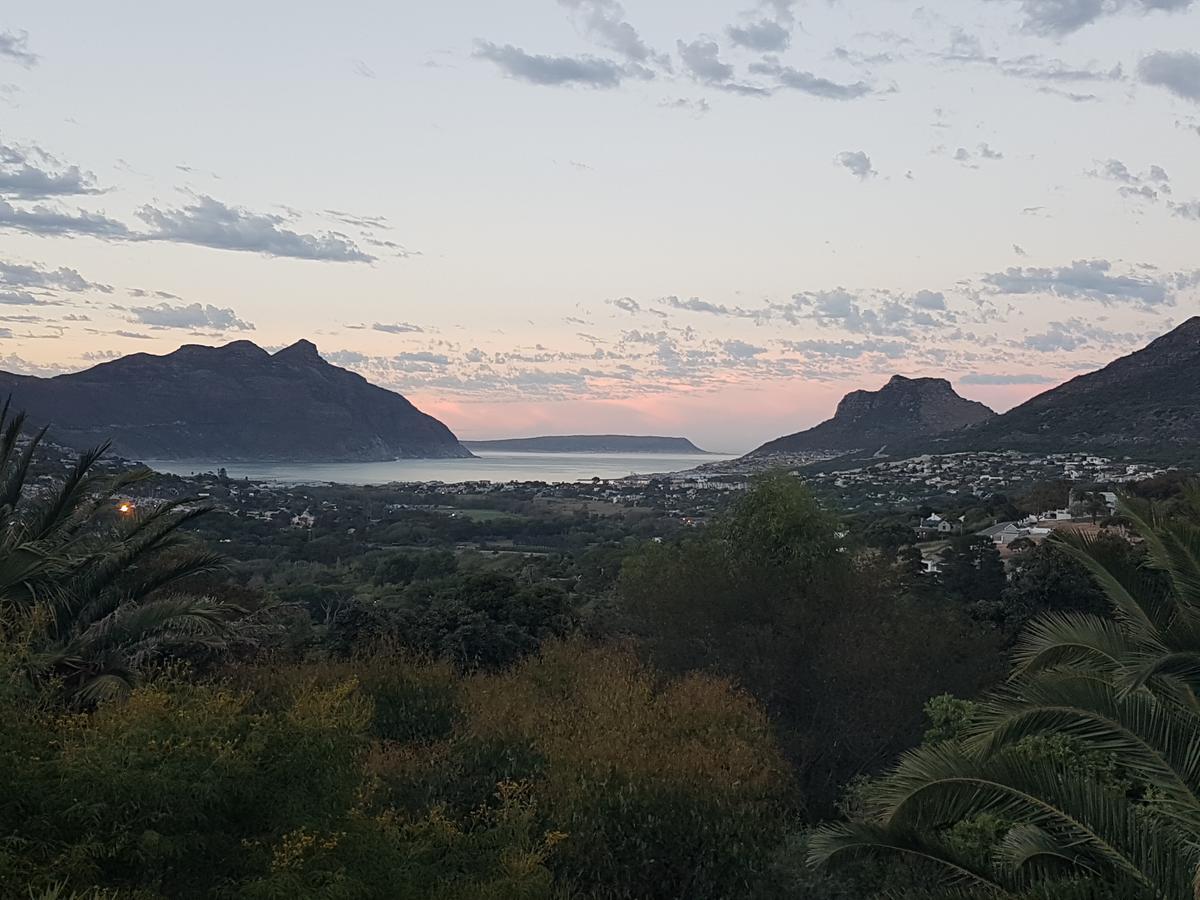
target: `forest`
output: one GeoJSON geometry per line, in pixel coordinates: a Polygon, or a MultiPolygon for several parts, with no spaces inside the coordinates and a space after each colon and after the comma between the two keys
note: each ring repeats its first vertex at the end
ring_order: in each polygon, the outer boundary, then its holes
{"type": "Polygon", "coordinates": [[[408,514],[379,540],[361,541],[341,522],[326,534],[226,516],[201,499],[123,504],[152,474],[101,466],[102,447],[47,481],[30,477],[46,447],[11,415],[0,432],[0,767],[0,898],[364,898],[664,900],[679,898],[1138,900],[1193,897],[1200,837],[1200,494],[1181,477],[1131,487],[1107,528],[1020,547],[1005,560],[990,540],[965,535],[948,540],[938,572],[929,573],[902,516],[845,517],[788,474],[765,475],[698,528],[573,513],[543,518],[408,514]],[[543,547],[538,553],[483,553],[478,547],[512,537],[543,547]]]}

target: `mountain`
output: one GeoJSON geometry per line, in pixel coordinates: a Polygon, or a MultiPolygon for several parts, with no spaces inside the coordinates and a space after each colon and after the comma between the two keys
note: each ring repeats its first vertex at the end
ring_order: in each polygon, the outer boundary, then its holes
{"type": "Polygon", "coordinates": [[[468,449],[482,451],[567,453],[645,453],[668,454],[701,454],[706,453],[689,440],[681,437],[636,436],[622,435],[576,435],[572,436],[546,436],[514,439],[464,442],[468,449]]]}
{"type": "Polygon", "coordinates": [[[947,380],[934,378],[910,379],[897,374],[879,391],[855,391],[842,399],[833,418],[808,430],[772,441],[753,452],[750,456],[764,456],[783,453],[866,451],[872,453],[891,443],[936,435],[981,422],[995,416],[994,412],[981,403],[964,399],[956,393],[947,380]]]}
{"type": "Polygon", "coordinates": [[[46,379],[0,372],[0,393],[11,395],[14,408],[27,410],[33,423],[52,423],[52,439],[69,446],[88,447],[112,439],[114,452],[133,459],[189,459],[222,461],[382,461],[398,458],[455,458],[472,456],[442,422],[421,412],[402,396],[371,384],[360,376],[324,361],[311,341],[302,340],[273,354],[246,340],[219,347],[186,345],[167,355],[134,354],[79,372],[46,379]]]}
{"type": "Polygon", "coordinates": [[[1137,352],[1116,360],[1103,369],[1074,378],[983,424],[924,444],[896,448],[896,453],[912,451],[941,453],[971,450],[1013,450],[1031,452],[1089,451],[1108,454],[1139,455],[1149,458],[1194,456],[1200,443],[1200,316],[1196,316],[1137,352]]]}

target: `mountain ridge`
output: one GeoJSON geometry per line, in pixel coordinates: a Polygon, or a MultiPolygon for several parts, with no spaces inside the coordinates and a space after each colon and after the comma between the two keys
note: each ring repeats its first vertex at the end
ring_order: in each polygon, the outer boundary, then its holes
{"type": "Polygon", "coordinates": [[[89,447],[111,439],[114,452],[133,459],[207,458],[222,461],[382,461],[398,458],[459,458],[472,456],[443,423],[419,410],[402,395],[372,384],[359,375],[326,362],[313,342],[303,339],[273,353],[246,339],[215,347],[188,343],[167,354],[134,353],[79,372],[44,378],[0,372],[0,390],[11,396],[14,407],[27,410],[31,421],[52,424],[51,437],[68,447],[89,447]]]}
{"type": "MultiPolygon", "coordinates": [[[[1001,415],[955,432],[900,442],[885,449],[888,458],[901,459],[927,454],[946,454],[976,451],[1011,451],[1035,453],[1078,451],[1161,459],[1200,459],[1200,316],[1193,316],[1143,347],[1098,369],[1075,377],[1036,396],[1001,415]]],[[[862,464],[862,457],[834,460],[834,469],[862,464]]]]}
{"type": "Polygon", "coordinates": [[[932,435],[955,430],[993,417],[996,413],[983,404],[963,398],[955,392],[949,381],[941,378],[910,378],[896,374],[878,391],[859,390],[849,393],[841,400],[833,417],[809,429],[770,441],[748,455],[759,457],[783,453],[812,452],[821,453],[859,451],[873,452],[893,441],[910,439],[917,433],[932,435]]]}

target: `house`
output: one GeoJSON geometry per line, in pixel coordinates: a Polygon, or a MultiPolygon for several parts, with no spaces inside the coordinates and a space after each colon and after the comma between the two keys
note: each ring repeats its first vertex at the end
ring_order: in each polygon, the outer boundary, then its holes
{"type": "Polygon", "coordinates": [[[1004,548],[1021,539],[1039,541],[1043,540],[1053,532],[1050,528],[1032,527],[1023,523],[1011,522],[997,524],[979,532],[979,536],[989,538],[999,547],[1004,548]]]}
{"type": "Polygon", "coordinates": [[[957,534],[961,533],[961,519],[956,522],[934,513],[927,518],[921,520],[916,529],[920,537],[928,537],[935,534],[944,536],[957,534]]]}
{"type": "Polygon", "coordinates": [[[315,517],[306,509],[303,513],[293,516],[291,520],[291,526],[294,528],[300,528],[311,529],[316,521],[315,517]]]}
{"type": "Polygon", "coordinates": [[[978,536],[989,538],[998,546],[1005,546],[1025,535],[1027,530],[1014,522],[1003,522],[979,531],[978,536]]]}

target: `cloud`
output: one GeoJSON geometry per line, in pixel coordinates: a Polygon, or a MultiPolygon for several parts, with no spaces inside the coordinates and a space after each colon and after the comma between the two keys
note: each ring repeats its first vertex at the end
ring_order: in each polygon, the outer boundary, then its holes
{"type": "Polygon", "coordinates": [[[940,292],[935,292],[926,290],[922,290],[915,294],[911,299],[914,306],[919,309],[932,310],[947,310],[947,305],[945,295],[940,292]]]}
{"type": "Polygon", "coordinates": [[[357,351],[341,350],[321,354],[325,359],[334,364],[371,372],[374,381],[381,372],[412,374],[415,365],[418,371],[436,367],[440,368],[450,366],[451,360],[447,355],[424,351],[403,352],[387,357],[371,357],[357,351]]]}
{"type": "Polygon", "coordinates": [[[983,279],[984,284],[1003,294],[1049,294],[1066,298],[1095,300],[1105,304],[1130,302],[1147,307],[1169,305],[1175,301],[1167,283],[1140,275],[1111,275],[1112,265],[1107,259],[1077,260],[1069,266],[1054,268],[1009,268],[1004,272],[985,275],[983,279]]]}
{"type": "Polygon", "coordinates": [[[360,215],[334,209],[324,209],[324,214],[342,223],[361,229],[388,228],[389,224],[386,216],[376,215],[360,215]]]}
{"type": "Polygon", "coordinates": [[[1124,68],[1119,64],[1110,69],[1097,68],[1093,66],[1086,67],[1070,66],[1059,60],[1030,55],[1015,59],[995,61],[1003,73],[1013,77],[1052,83],[1093,83],[1116,82],[1125,80],[1124,68]]]}
{"type": "Polygon", "coordinates": [[[809,340],[797,342],[787,341],[781,343],[787,349],[807,355],[841,359],[858,359],[869,354],[879,354],[893,359],[905,356],[909,350],[909,345],[898,341],[871,341],[867,342],[809,340]]]}
{"type": "Polygon", "coordinates": [[[0,229],[8,229],[41,236],[57,235],[68,236],[80,235],[106,239],[129,239],[133,235],[125,225],[103,215],[82,211],[77,214],[68,213],[43,205],[36,205],[29,209],[15,207],[4,199],[0,199],[0,229]]]}
{"type": "Polygon", "coordinates": [[[709,103],[706,99],[702,98],[694,100],[689,98],[678,98],[671,100],[661,100],[658,105],[660,108],[691,111],[700,116],[704,115],[711,111],[711,107],[709,103]]]}
{"type": "Polygon", "coordinates": [[[182,300],[182,298],[175,294],[159,290],[150,291],[138,288],[134,288],[127,291],[130,296],[141,299],[144,298],[153,298],[167,300],[182,300]]]}
{"type": "Polygon", "coordinates": [[[1025,29],[1041,34],[1064,35],[1084,27],[1104,14],[1105,6],[1103,0],[1022,0],[1021,5],[1025,20],[1025,29]]]}
{"type": "Polygon", "coordinates": [[[963,147],[959,147],[953,155],[953,159],[970,168],[980,168],[972,162],[977,158],[983,160],[994,161],[1003,159],[1004,155],[986,143],[980,143],[977,149],[977,155],[963,147]]]}
{"type": "Polygon", "coordinates": [[[39,57],[28,49],[28,34],[23,31],[14,32],[0,31],[0,59],[9,59],[27,68],[34,66],[39,61],[39,57]]]}
{"type": "Polygon", "coordinates": [[[630,297],[623,297],[606,301],[606,302],[615,307],[631,314],[635,314],[641,311],[641,306],[637,301],[630,297]]]}
{"type": "Polygon", "coordinates": [[[870,158],[864,151],[845,151],[837,155],[835,162],[845,168],[861,180],[866,180],[878,175],[873,166],[870,158]]]}
{"type": "Polygon", "coordinates": [[[1124,68],[1119,64],[1110,68],[1100,68],[1091,64],[1084,66],[1067,64],[1061,60],[1034,54],[1013,58],[1003,58],[986,51],[979,37],[957,28],[952,31],[949,46],[943,51],[933,54],[934,58],[949,62],[990,66],[1006,76],[1039,83],[1038,92],[1063,96],[1075,102],[1097,101],[1099,96],[1064,89],[1060,86],[1065,84],[1119,82],[1125,80],[1124,68]]]}
{"type": "Polygon", "coordinates": [[[1200,201],[1190,201],[1179,203],[1168,203],[1173,214],[1182,218],[1200,221],[1200,201]]]}
{"type": "Polygon", "coordinates": [[[131,317],[130,321],[156,328],[177,329],[209,329],[221,331],[238,330],[254,330],[254,325],[239,318],[232,309],[194,303],[189,305],[176,306],[163,303],[156,306],[130,308],[131,317]]]}
{"type": "Polygon", "coordinates": [[[137,216],[151,227],[151,233],[136,236],[140,240],[168,241],[228,250],[259,253],[267,256],[338,262],[370,262],[375,258],[360,250],[353,241],[333,231],[318,235],[298,233],[282,227],[285,219],[279,215],[258,214],[242,208],[229,206],[208,196],[201,195],[181,209],[160,209],[147,205],[138,210],[137,216]]]}
{"type": "Polygon", "coordinates": [[[909,337],[915,329],[933,328],[953,322],[956,316],[947,310],[931,307],[938,295],[933,292],[923,291],[907,300],[885,295],[868,305],[857,296],[841,288],[829,291],[796,293],[792,298],[792,306],[776,308],[784,319],[794,324],[803,319],[812,319],[824,327],[839,327],[854,334],[869,334],[897,337],[909,337]]]}
{"type": "Polygon", "coordinates": [[[1139,175],[1132,172],[1125,163],[1116,159],[1110,159],[1098,165],[1099,167],[1086,173],[1090,176],[1116,182],[1119,186],[1117,190],[1122,196],[1135,197],[1152,201],[1158,200],[1160,194],[1171,194],[1170,179],[1163,167],[1153,165],[1144,173],[1139,175]]]}
{"type": "Polygon", "coordinates": [[[773,76],[781,87],[802,92],[819,98],[842,101],[857,100],[874,92],[869,84],[861,81],[850,84],[839,83],[792,67],[782,65],[770,58],[763,62],[752,64],[749,70],[754,74],[773,76]]]}
{"type": "Polygon", "coordinates": [[[12,290],[5,288],[0,288],[0,304],[7,305],[36,305],[44,302],[28,291],[16,290],[12,290]]]}
{"type": "Polygon", "coordinates": [[[424,329],[417,325],[409,323],[377,323],[372,324],[372,330],[392,334],[423,333],[424,329]]]}
{"type": "Polygon", "coordinates": [[[1149,55],[1140,62],[1138,72],[1142,81],[1148,84],[1163,87],[1177,96],[1195,103],[1200,103],[1200,53],[1185,51],[1171,52],[1161,51],[1149,55]]]}
{"type": "Polygon", "coordinates": [[[790,26],[795,23],[794,8],[800,0],[760,0],[759,6],[763,9],[771,12],[775,20],[785,25],[790,26]]]}
{"type": "Polygon", "coordinates": [[[111,286],[88,281],[75,269],[61,267],[55,270],[50,270],[35,264],[20,264],[0,260],[0,286],[10,288],[17,287],[76,293],[92,290],[110,294],[113,290],[111,286]]]}
{"type": "Polygon", "coordinates": [[[601,89],[618,87],[627,73],[625,69],[612,61],[590,56],[571,57],[563,56],[532,55],[519,48],[509,45],[500,46],[486,41],[478,41],[474,56],[493,63],[510,77],[536,85],[549,86],[579,85],[601,89]]]}
{"type": "Polygon", "coordinates": [[[53,364],[47,365],[26,360],[15,354],[0,356],[0,370],[15,374],[47,377],[59,374],[63,371],[62,367],[53,364]]]}
{"type": "Polygon", "coordinates": [[[1027,336],[1020,345],[1025,349],[1046,353],[1069,352],[1091,345],[1110,345],[1116,343],[1133,343],[1138,338],[1131,334],[1119,334],[1077,318],[1073,318],[1065,322],[1052,322],[1045,332],[1027,336]]]}
{"type": "Polygon", "coordinates": [[[782,52],[791,45],[791,31],[776,21],[764,19],[741,26],[732,25],[727,28],[727,33],[734,45],[758,52],[782,52]]]}
{"type": "Polygon", "coordinates": [[[38,147],[24,147],[0,142],[0,196],[24,200],[37,200],[63,196],[75,196],[101,193],[95,184],[94,175],[83,171],[76,165],[66,166],[38,147]]]}
{"type": "Polygon", "coordinates": [[[1057,383],[1059,379],[1044,375],[1031,373],[1008,374],[969,373],[959,380],[964,384],[990,386],[1025,385],[1053,384],[1057,383]]]}
{"type": "Polygon", "coordinates": [[[697,297],[692,297],[685,299],[673,295],[659,299],[657,303],[679,310],[736,318],[743,318],[760,320],[769,315],[769,311],[765,310],[760,311],[746,310],[739,307],[732,308],[719,304],[715,304],[697,297]]]}
{"type": "Polygon", "coordinates": [[[1143,13],[1156,10],[1171,11],[1187,10],[1194,0],[1020,0],[1025,29],[1034,33],[1049,36],[1064,36],[1090,25],[1105,15],[1110,15],[1128,8],[1140,9],[1143,13]]]}
{"type": "Polygon", "coordinates": [[[726,353],[733,358],[741,360],[754,358],[767,352],[766,348],[756,346],[740,340],[726,340],[721,345],[726,353]]]}
{"type": "Polygon", "coordinates": [[[625,12],[621,4],[615,0],[558,0],[560,5],[573,11],[581,21],[585,31],[602,45],[624,57],[631,62],[641,64],[654,63],[665,67],[669,66],[669,58],[655,52],[646,44],[632,25],[624,19],[625,12]]]}
{"type": "Polygon", "coordinates": [[[681,40],[677,41],[677,49],[685,67],[697,80],[707,84],[722,84],[730,81],[734,74],[734,67],[722,61],[719,57],[719,47],[715,42],[702,39],[687,43],[681,40]]]}

